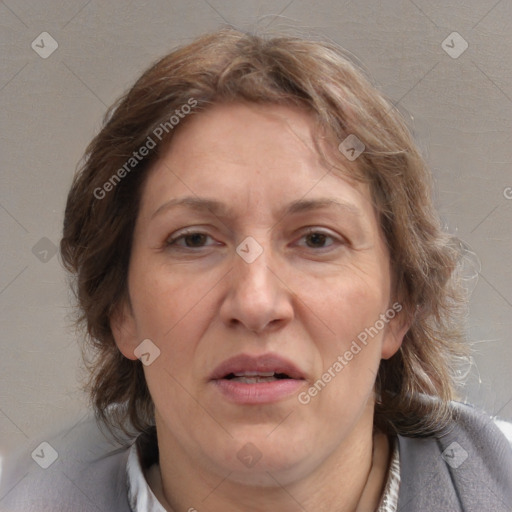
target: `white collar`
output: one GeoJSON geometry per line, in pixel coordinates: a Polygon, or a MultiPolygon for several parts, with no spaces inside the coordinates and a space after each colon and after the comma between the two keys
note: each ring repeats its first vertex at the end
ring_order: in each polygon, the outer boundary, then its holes
{"type": "Polygon", "coordinates": [[[127,466],[128,501],[132,512],[166,512],[164,508],[155,496],[150,487],[145,477],[138,454],[136,442],[132,444],[129,450],[127,466]]]}

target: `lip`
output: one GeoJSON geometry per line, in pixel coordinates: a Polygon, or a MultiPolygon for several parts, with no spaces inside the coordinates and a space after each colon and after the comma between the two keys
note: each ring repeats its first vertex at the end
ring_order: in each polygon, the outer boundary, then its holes
{"type": "Polygon", "coordinates": [[[242,354],[226,360],[214,369],[210,377],[210,381],[222,394],[227,400],[237,404],[262,404],[280,401],[297,392],[305,383],[305,375],[296,365],[284,358],[275,354],[266,354],[258,356],[253,356],[242,354]],[[269,382],[247,383],[224,378],[231,373],[256,372],[271,372],[288,374],[289,379],[280,379],[269,382]]]}
{"type": "Polygon", "coordinates": [[[303,373],[296,365],[284,358],[275,354],[269,353],[257,356],[253,356],[246,354],[241,354],[228,359],[223,362],[215,368],[210,377],[211,380],[221,379],[231,373],[240,373],[245,371],[256,372],[268,372],[273,371],[277,373],[284,373],[293,379],[304,379],[305,377],[303,373]]]}

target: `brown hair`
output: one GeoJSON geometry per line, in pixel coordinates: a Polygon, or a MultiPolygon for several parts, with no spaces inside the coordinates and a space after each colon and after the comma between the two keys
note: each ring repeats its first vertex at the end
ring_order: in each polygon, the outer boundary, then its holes
{"type": "Polygon", "coordinates": [[[439,430],[450,417],[449,401],[455,398],[456,363],[469,352],[463,341],[461,306],[464,302],[456,281],[459,256],[456,239],[443,232],[431,198],[431,176],[415,145],[401,116],[370,83],[343,52],[333,44],[287,36],[267,38],[230,29],[224,29],[202,37],[164,57],[145,72],[130,90],[113,105],[106,114],[103,128],[88,146],[83,163],[73,182],[66,206],[61,253],[66,268],[72,273],[80,312],[79,321],[87,327],[87,346],[93,349],[87,360],[91,375],[88,387],[97,417],[111,427],[134,433],[143,431],[154,423],[154,410],[140,361],[126,359],[117,349],[110,326],[110,318],[123,301],[128,301],[127,277],[132,239],[142,186],[149,170],[165,147],[162,143],[128,168],[126,164],[137,150],[154,138],[155,126],[167,126],[162,142],[168,145],[175,130],[168,121],[183,105],[196,103],[191,116],[213,103],[236,101],[297,105],[313,114],[321,128],[339,143],[352,133],[365,144],[365,151],[357,158],[357,178],[369,183],[381,227],[391,254],[396,299],[403,307],[402,313],[411,324],[400,349],[394,356],[381,362],[376,381],[375,424],[385,432],[409,435],[425,435],[439,430]]]}

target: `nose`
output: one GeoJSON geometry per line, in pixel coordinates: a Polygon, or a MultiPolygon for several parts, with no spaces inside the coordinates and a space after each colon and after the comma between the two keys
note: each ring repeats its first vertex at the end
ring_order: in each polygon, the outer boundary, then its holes
{"type": "Polygon", "coordinates": [[[228,274],[229,283],[228,291],[220,309],[220,315],[223,322],[231,328],[244,328],[252,332],[259,334],[281,328],[293,319],[293,293],[287,285],[285,279],[283,265],[279,263],[278,259],[271,256],[270,249],[265,248],[255,260],[250,263],[235,253],[233,270],[228,274]]]}

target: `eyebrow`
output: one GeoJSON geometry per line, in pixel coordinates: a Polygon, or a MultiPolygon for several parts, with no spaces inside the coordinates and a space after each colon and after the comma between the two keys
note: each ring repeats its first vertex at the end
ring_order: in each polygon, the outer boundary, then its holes
{"type": "MultiPolygon", "coordinates": [[[[228,217],[233,210],[224,203],[217,200],[201,197],[188,196],[184,197],[171,199],[163,204],[152,214],[151,219],[175,208],[182,207],[199,212],[209,211],[216,216],[223,217],[228,217]]],[[[335,200],[337,199],[327,198],[305,199],[300,199],[293,201],[279,210],[277,213],[278,218],[288,215],[318,210],[328,208],[335,208],[345,213],[361,218],[362,214],[359,208],[352,204],[335,200]]]]}

